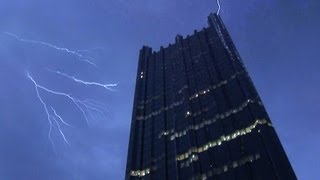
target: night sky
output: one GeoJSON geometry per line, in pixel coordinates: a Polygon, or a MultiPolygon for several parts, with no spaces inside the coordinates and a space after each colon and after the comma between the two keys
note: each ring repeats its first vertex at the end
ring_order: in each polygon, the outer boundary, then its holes
{"type": "MultiPolygon", "coordinates": [[[[202,29],[206,24],[207,15],[218,8],[214,0],[90,0],[0,0],[0,180],[87,180],[124,179],[126,159],[133,100],[138,54],[142,45],[148,45],[158,50],[161,45],[166,46],[173,42],[177,33],[183,35],[192,34],[194,29],[202,29]],[[104,114],[92,111],[87,124],[83,115],[69,99],[40,90],[40,95],[49,107],[54,107],[59,115],[72,126],[60,125],[70,145],[66,145],[56,126],[52,131],[53,148],[48,137],[49,125],[44,107],[37,97],[34,84],[27,77],[27,72],[41,85],[56,91],[68,93],[79,99],[93,99],[102,103],[104,114]],[[9,32],[25,39],[45,42],[73,50],[92,49],[88,51],[79,51],[82,55],[92,57],[98,67],[94,67],[75,55],[40,44],[23,42],[2,32],[9,32]],[[100,87],[83,85],[48,70],[63,72],[79,79],[104,83],[119,83],[113,92],[100,87]]],[[[317,179],[320,168],[320,133],[319,129],[320,95],[320,61],[319,57],[320,27],[320,0],[221,0],[222,8],[221,15],[262,98],[298,178],[308,180],[317,179]]]]}

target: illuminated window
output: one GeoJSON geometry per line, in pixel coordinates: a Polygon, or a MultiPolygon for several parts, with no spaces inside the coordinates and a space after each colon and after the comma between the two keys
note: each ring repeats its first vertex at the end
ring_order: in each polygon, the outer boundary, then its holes
{"type": "Polygon", "coordinates": [[[225,165],[223,168],[225,173],[226,172],[228,171],[228,166],[225,165]]]}
{"type": "MultiPolygon", "coordinates": [[[[213,165],[210,165],[211,169],[212,167],[213,169],[201,175],[203,177],[204,177],[208,178],[212,176],[217,175],[228,172],[229,171],[236,168],[246,164],[246,163],[250,163],[254,161],[259,159],[260,158],[260,154],[255,154],[250,156],[244,157],[236,161],[231,162],[219,167],[215,168],[213,168],[213,165]]],[[[196,179],[198,178],[194,178],[192,179],[196,179]]]]}
{"type": "MultiPolygon", "coordinates": [[[[240,136],[243,136],[252,132],[252,130],[256,128],[258,124],[262,125],[264,124],[268,124],[268,122],[264,119],[260,120],[257,120],[251,125],[245,128],[240,130],[236,130],[235,132],[228,135],[222,135],[219,139],[209,142],[206,144],[200,147],[194,147],[190,148],[187,152],[181,155],[178,155],[176,159],[179,161],[185,160],[186,159],[193,153],[201,153],[207,150],[216,146],[220,146],[221,144],[232,140],[240,136]]],[[[252,158],[248,160],[253,162],[252,158]]]]}
{"type": "Polygon", "coordinates": [[[233,168],[234,168],[238,167],[238,163],[239,162],[235,161],[233,163],[233,168]]]}
{"type": "Polygon", "coordinates": [[[150,169],[148,168],[144,170],[132,170],[130,173],[131,176],[140,177],[146,176],[146,175],[150,174],[150,169]]]}

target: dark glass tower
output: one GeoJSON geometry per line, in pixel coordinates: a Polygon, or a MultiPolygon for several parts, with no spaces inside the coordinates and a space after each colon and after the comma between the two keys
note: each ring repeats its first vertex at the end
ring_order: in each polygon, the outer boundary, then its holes
{"type": "Polygon", "coordinates": [[[176,38],[176,43],[165,48],[161,47],[160,51],[154,53],[150,47],[143,47],[140,53],[131,128],[126,174],[126,179],[156,179],[163,180],[167,179],[174,180],[178,179],[183,180],[209,179],[230,180],[236,179],[243,180],[251,179],[258,180],[294,180],[296,177],[268,115],[231,39],[220,17],[215,14],[210,14],[208,21],[209,27],[184,38],[178,34],[176,38]]]}

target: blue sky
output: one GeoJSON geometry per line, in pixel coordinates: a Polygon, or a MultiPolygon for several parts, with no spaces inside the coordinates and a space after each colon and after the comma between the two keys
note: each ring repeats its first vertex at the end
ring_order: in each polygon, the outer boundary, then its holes
{"type": "MultiPolygon", "coordinates": [[[[184,35],[191,34],[194,29],[200,29],[206,25],[206,16],[217,9],[215,0],[141,0],[137,1],[123,0],[57,0],[53,1],[27,0],[0,0],[0,157],[0,180],[15,180],[28,179],[37,180],[74,179],[78,180],[95,179],[123,179],[125,168],[137,63],[139,49],[144,45],[148,45],[158,50],[161,45],[165,46],[174,42],[174,38],[177,33],[184,35]],[[66,145],[56,128],[51,132],[56,154],[48,138],[49,126],[45,111],[36,94],[34,86],[26,75],[28,71],[38,83],[53,90],[69,93],[79,99],[94,99],[104,103],[105,116],[93,112],[88,124],[79,110],[68,99],[40,91],[42,98],[53,108],[73,127],[61,126],[71,145],[66,145]],[[1,32],[14,33],[22,38],[46,42],[73,50],[96,48],[91,52],[80,52],[87,56],[92,56],[98,68],[91,66],[72,54],[37,44],[22,42],[1,32]],[[57,74],[48,71],[48,69],[61,71],[84,80],[111,83],[120,82],[115,92],[95,86],[85,86],[57,74]]],[[[262,98],[295,171],[299,179],[316,179],[320,167],[319,142],[320,134],[319,130],[320,88],[319,82],[320,72],[319,49],[320,35],[320,2],[316,0],[285,0],[281,1],[269,0],[223,1],[221,15],[262,98]]]]}

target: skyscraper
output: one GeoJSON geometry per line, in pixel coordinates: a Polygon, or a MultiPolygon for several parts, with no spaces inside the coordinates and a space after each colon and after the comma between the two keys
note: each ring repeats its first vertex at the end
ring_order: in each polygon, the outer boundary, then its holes
{"type": "Polygon", "coordinates": [[[161,180],[168,179],[172,180],[203,179],[222,179],[287,180],[296,179],[294,172],[278,138],[273,126],[254,86],[230,37],[220,17],[215,14],[210,14],[208,18],[208,27],[187,37],[177,36],[174,44],[155,52],[150,47],[143,47],[140,52],[130,137],[126,174],[126,179],[157,179],[161,180]]]}

